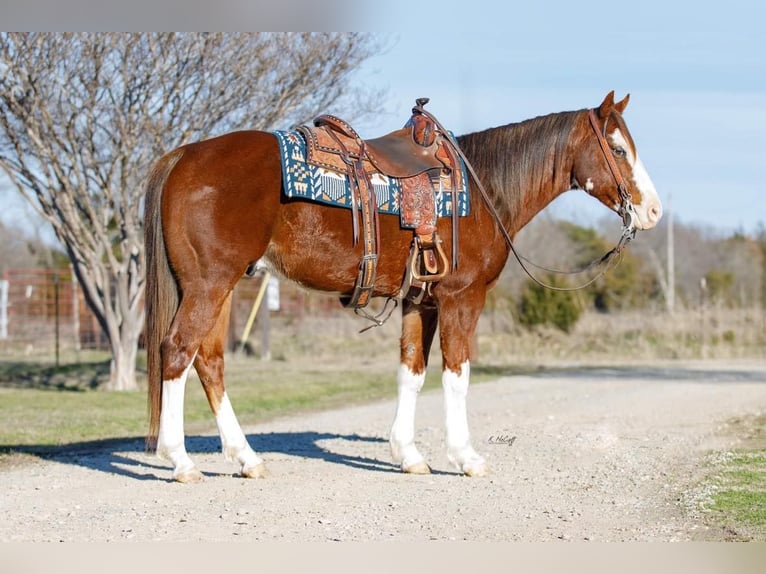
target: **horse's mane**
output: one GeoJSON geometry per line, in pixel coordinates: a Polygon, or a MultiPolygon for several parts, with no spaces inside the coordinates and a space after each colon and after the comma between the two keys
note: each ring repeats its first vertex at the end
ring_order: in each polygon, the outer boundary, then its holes
{"type": "Polygon", "coordinates": [[[556,186],[562,185],[559,180],[569,176],[563,163],[567,143],[576,118],[580,112],[561,112],[464,135],[457,138],[459,145],[475,169],[487,191],[493,196],[496,207],[506,221],[520,214],[525,205],[534,199],[530,195],[540,189],[544,182],[553,181],[556,186]]]}

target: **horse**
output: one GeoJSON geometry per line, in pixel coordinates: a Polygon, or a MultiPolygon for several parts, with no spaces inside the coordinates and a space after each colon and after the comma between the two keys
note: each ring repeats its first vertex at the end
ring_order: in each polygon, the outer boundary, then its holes
{"type": "MultiPolygon", "coordinates": [[[[282,173],[276,136],[270,132],[250,130],[233,132],[177,148],[161,157],[150,172],[145,189],[146,330],[149,424],[147,449],[170,461],[174,481],[195,482],[204,478],[185,449],[183,404],[187,374],[195,367],[218,427],[224,456],[239,465],[239,475],[253,479],[269,475],[264,462],[250,447],[224,386],[224,353],[233,289],[248,268],[261,259],[283,277],[310,289],[349,296],[356,280],[363,246],[354,243],[347,210],[303,200],[290,200],[282,192],[282,173]]],[[[390,434],[391,457],[404,473],[427,474],[431,469],[415,444],[414,422],[417,398],[425,379],[429,353],[439,323],[447,457],[461,474],[480,477],[490,472],[486,461],[472,446],[465,406],[470,376],[470,343],[488,292],[498,280],[510,253],[510,240],[544,207],[566,190],[581,189],[624,218],[634,230],[648,230],[659,222],[663,208],[623,117],[630,95],[616,103],[612,90],[596,108],[550,114],[457,137],[457,144],[473,169],[470,188],[471,212],[457,221],[459,265],[436,282],[422,301],[401,300],[400,362],[397,375],[397,406],[390,434]],[[484,202],[477,189],[480,185],[490,203],[484,202]]],[[[412,231],[401,228],[398,217],[379,216],[379,257],[373,297],[399,297],[412,240],[412,231]]],[[[441,217],[436,224],[449,254],[452,247],[451,221],[441,217]]]]}

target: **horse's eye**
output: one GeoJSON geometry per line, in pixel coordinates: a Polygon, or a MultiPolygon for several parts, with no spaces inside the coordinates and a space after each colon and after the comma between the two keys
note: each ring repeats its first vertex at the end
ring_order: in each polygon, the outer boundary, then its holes
{"type": "Polygon", "coordinates": [[[617,147],[612,150],[615,156],[622,158],[626,157],[626,152],[624,148],[621,147],[617,147]]]}

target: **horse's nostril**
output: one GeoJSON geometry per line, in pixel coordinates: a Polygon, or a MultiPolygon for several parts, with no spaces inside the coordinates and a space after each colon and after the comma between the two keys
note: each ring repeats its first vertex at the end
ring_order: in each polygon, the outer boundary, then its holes
{"type": "Polygon", "coordinates": [[[655,222],[659,220],[661,216],[662,211],[660,207],[657,205],[653,205],[649,210],[649,216],[652,221],[655,222]]]}

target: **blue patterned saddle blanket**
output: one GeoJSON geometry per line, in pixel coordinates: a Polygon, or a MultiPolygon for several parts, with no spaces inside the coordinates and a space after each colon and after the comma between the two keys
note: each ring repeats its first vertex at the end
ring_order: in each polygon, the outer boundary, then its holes
{"type": "MultiPolygon", "coordinates": [[[[306,143],[301,132],[278,130],[273,132],[279,143],[283,181],[283,191],[287,197],[303,199],[340,207],[351,208],[351,187],[347,174],[312,165],[306,162],[306,143]]],[[[376,196],[379,214],[400,214],[402,191],[401,180],[374,172],[370,177],[376,196]]],[[[435,189],[436,217],[451,217],[453,209],[453,194],[448,182],[443,186],[436,182],[435,189]]],[[[469,197],[465,183],[456,191],[458,216],[467,216],[470,210],[469,197]]],[[[461,164],[462,176],[461,183],[467,181],[465,166],[461,164]]]]}

